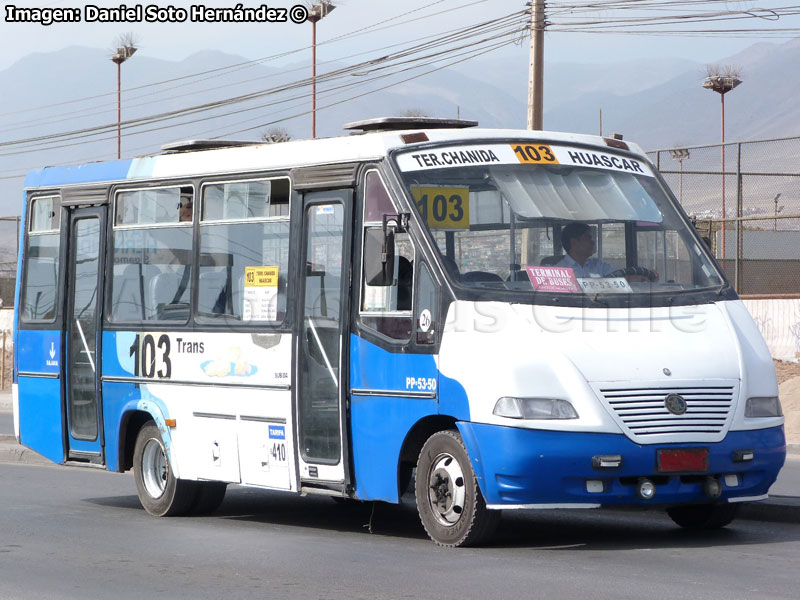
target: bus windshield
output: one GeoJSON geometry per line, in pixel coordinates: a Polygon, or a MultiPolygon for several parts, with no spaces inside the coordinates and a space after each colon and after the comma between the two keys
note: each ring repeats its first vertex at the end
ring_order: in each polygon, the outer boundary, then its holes
{"type": "Polygon", "coordinates": [[[469,287],[504,291],[579,294],[671,295],[719,287],[724,280],[644,160],[610,151],[528,143],[511,143],[441,147],[397,155],[397,164],[420,217],[439,248],[445,268],[454,283],[469,287]]]}

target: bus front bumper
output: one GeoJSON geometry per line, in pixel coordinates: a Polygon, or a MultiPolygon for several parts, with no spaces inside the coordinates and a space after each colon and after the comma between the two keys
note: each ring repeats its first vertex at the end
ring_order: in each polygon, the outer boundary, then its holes
{"type": "Polygon", "coordinates": [[[784,463],[786,448],[783,427],[746,431],[729,432],[721,442],[713,443],[639,445],[621,434],[556,432],[464,422],[458,424],[485,501],[490,508],[521,508],[594,507],[606,505],[667,505],[707,502],[738,502],[764,499],[784,463]],[[659,450],[675,450],[680,449],[707,449],[707,471],[660,472],[657,467],[659,450]],[[640,495],[640,483],[646,479],[655,484],[655,494],[648,500],[640,495]],[[709,478],[719,482],[718,495],[709,495],[708,486],[709,478]],[[615,467],[617,457],[622,459],[615,467]]]}

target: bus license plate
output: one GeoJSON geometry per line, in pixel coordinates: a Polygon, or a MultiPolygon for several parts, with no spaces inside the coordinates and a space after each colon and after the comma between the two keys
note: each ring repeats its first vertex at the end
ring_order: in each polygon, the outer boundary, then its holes
{"type": "Polygon", "coordinates": [[[657,451],[658,468],[659,472],[708,472],[708,448],[690,448],[688,449],[661,449],[657,451]]]}

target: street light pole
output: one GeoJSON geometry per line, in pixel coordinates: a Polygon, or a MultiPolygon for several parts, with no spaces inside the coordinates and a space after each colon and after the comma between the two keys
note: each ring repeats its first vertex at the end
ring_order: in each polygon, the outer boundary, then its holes
{"type": "Polygon", "coordinates": [[[322,0],[321,2],[312,6],[308,14],[307,20],[311,22],[312,26],[312,119],[311,136],[313,140],[316,136],[316,26],[317,22],[326,16],[335,9],[335,5],[329,0],[322,0]]]}
{"type": "Polygon", "coordinates": [[[677,149],[670,150],[672,158],[678,161],[680,166],[679,185],[679,201],[682,206],[683,204],[682,192],[683,190],[683,161],[690,158],[690,153],[688,149],[682,148],[677,149]]]}
{"type": "Polygon", "coordinates": [[[121,64],[133,56],[137,49],[132,43],[123,43],[112,56],[111,59],[117,66],[117,159],[121,159],[121,64]]]}
{"type": "Polygon", "coordinates": [[[721,191],[722,195],[722,219],[721,226],[722,240],[721,258],[725,259],[726,247],[726,241],[725,176],[725,111],[724,98],[725,94],[739,85],[742,81],[732,72],[726,75],[710,74],[703,83],[702,87],[719,93],[721,98],[721,139],[722,187],[721,191]]]}
{"type": "Polygon", "coordinates": [[[781,193],[777,193],[773,200],[775,205],[774,216],[774,222],[773,231],[777,231],[777,219],[778,213],[782,211],[783,206],[779,207],[778,202],[782,194],[781,193]]]}

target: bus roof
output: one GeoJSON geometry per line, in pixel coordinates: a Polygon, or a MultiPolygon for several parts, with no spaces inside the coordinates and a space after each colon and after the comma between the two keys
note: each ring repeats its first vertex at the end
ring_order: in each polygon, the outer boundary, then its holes
{"type": "MultiPolygon", "coordinates": [[[[462,143],[475,140],[526,139],[540,142],[583,144],[607,147],[606,138],[592,135],[512,129],[471,129],[415,129],[276,143],[268,143],[150,155],[136,158],[69,166],[47,167],[32,171],[26,176],[25,189],[31,189],[167,178],[175,178],[286,169],[316,165],[379,160],[385,157],[389,151],[400,148],[409,149],[432,142],[445,142],[462,143]],[[427,141],[419,143],[406,143],[402,136],[411,133],[425,133],[427,141]]],[[[637,145],[626,142],[631,151],[643,155],[642,151],[637,145]]]]}

